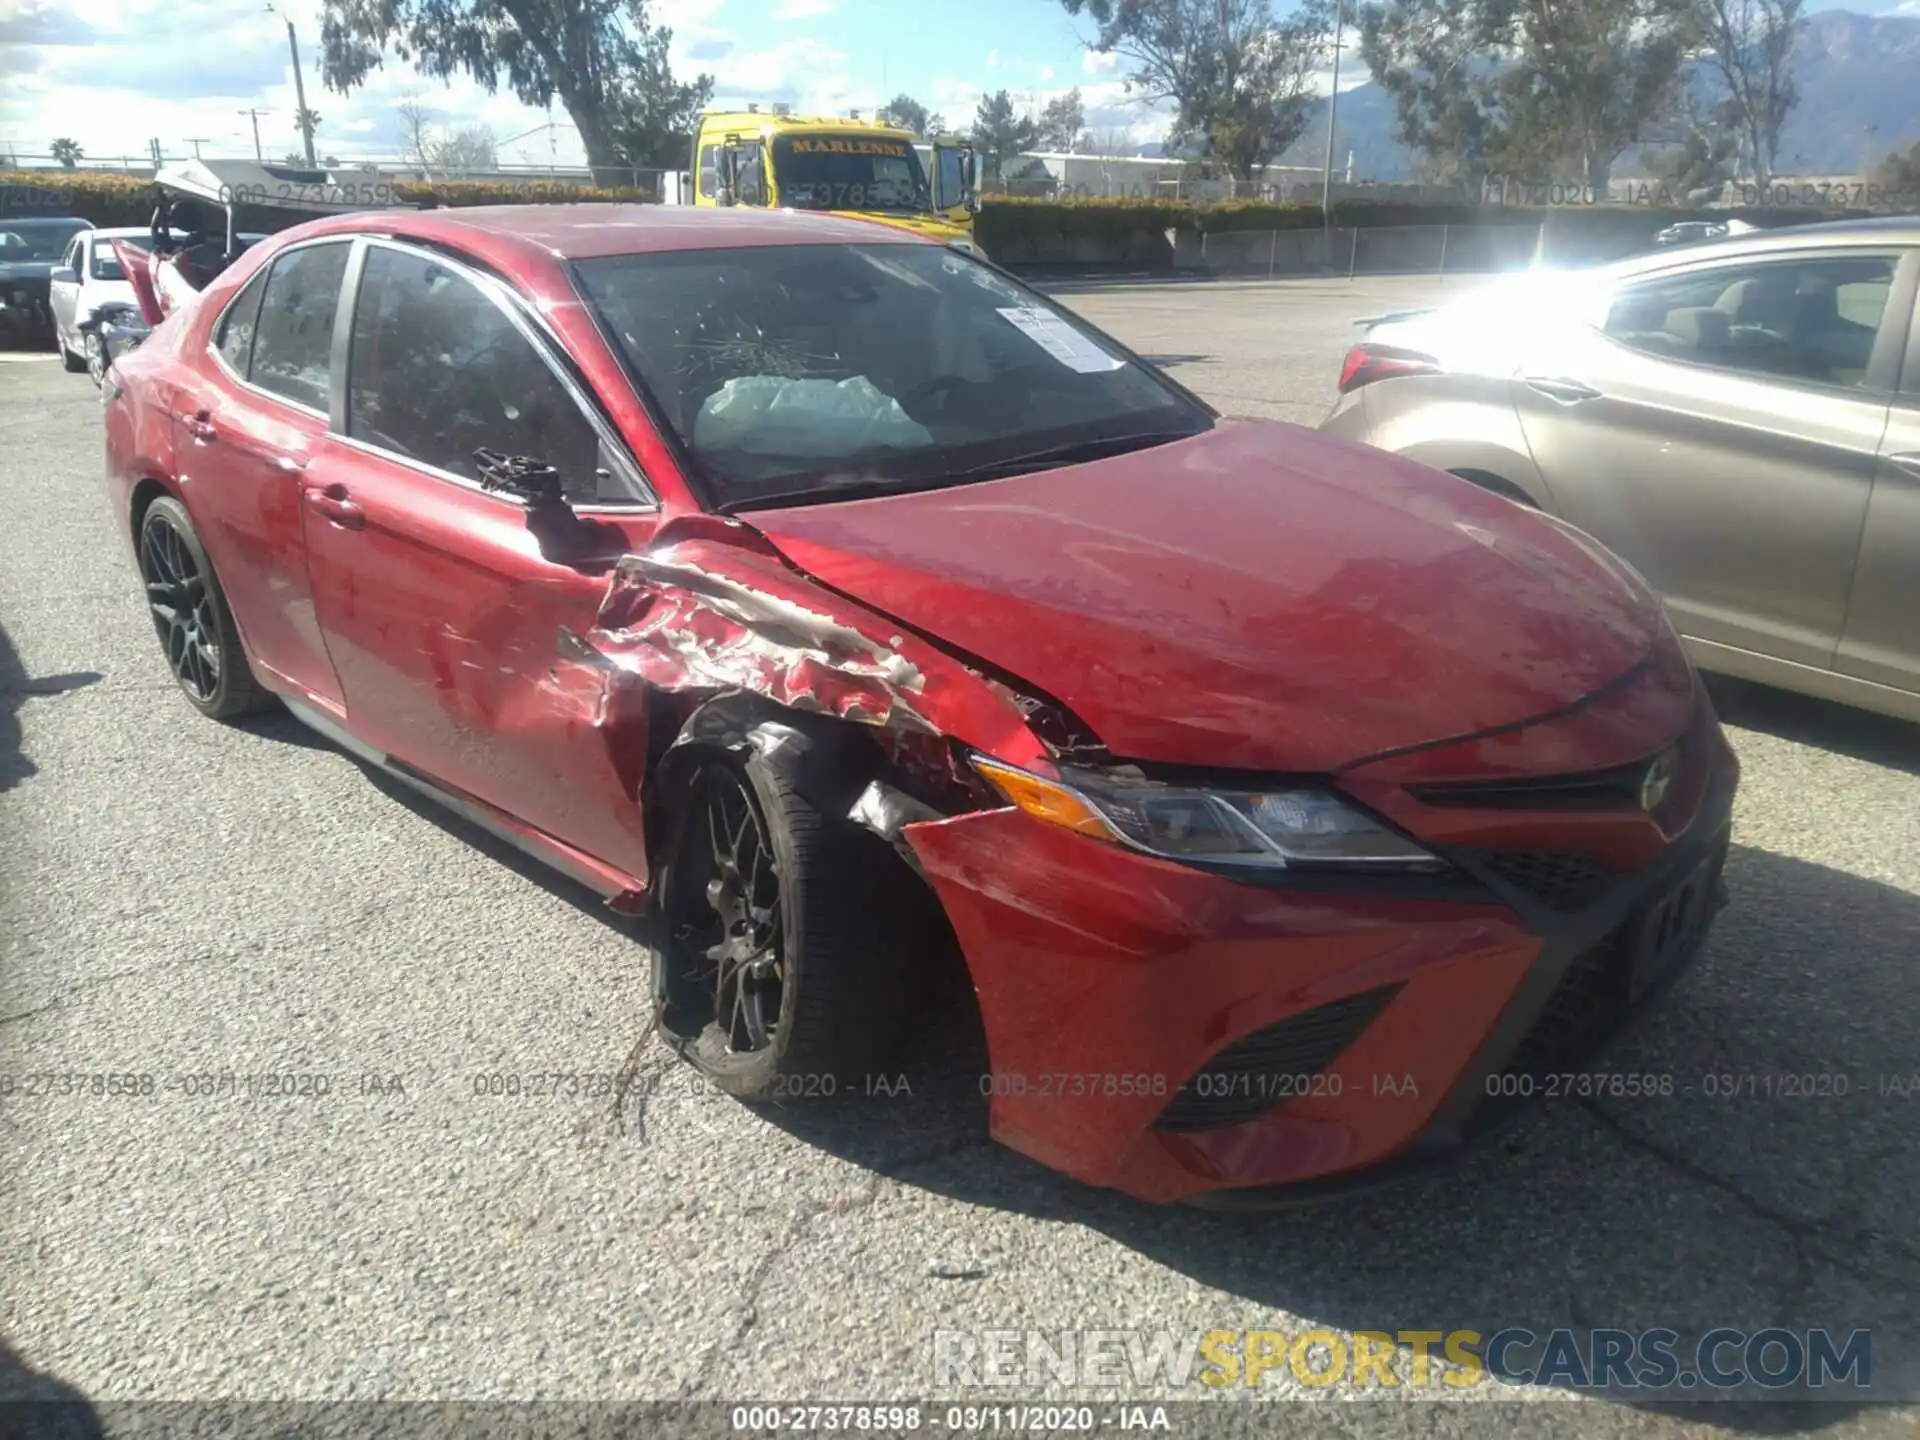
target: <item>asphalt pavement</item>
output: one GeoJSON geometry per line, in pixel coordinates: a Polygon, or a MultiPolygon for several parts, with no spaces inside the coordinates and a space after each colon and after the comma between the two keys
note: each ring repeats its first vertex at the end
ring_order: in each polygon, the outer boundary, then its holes
{"type": "MultiPolygon", "coordinates": [[[[1734,897],[1701,961],[1609,1066],[1675,1080],[1667,1097],[1563,1100],[1453,1174],[1312,1209],[1246,1217],[1147,1207],[1064,1180],[983,1140],[979,1106],[935,1064],[911,1068],[912,1093],[854,1095],[769,1116],[704,1092],[645,1033],[647,978],[642,940],[579,892],[368,773],[282,715],[230,728],[194,716],[168,678],[101,484],[101,417],[94,387],[48,358],[0,355],[0,1074],[17,1080],[0,1117],[0,1397],[39,1374],[102,1406],[133,1400],[1059,1399],[1164,1400],[1202,1388],[970,1387],[934,1371],[935,1331],[1375,1331],[1582,1327],[1873,1330],[1874,1390],[1920,1397],[1920,752],[1920,729],[1755,689],[1722,694],[1745,774],[1727,880],[1734,897]],[[494,1093],[504,1075],[559,1077],[539,1095],[494,1093]],[[99,1094],[45,1077],[124,1077],[99,1094]]],[[[1417,302],[1433,282],[1367,280],[1062,287],[1063,297],[1225,409],[1311,423],[1325,411],[1354,317],[1417,302]]],[[[1231,1406],[1173,1417],[1177,1433],[1645,1435],[1920,1433],[1913,1408],[1780,1402],[1737,1410],[1576,1398],[1565,1389],[1477,1386],[1426,1404],[1231,1406]]],[[[1283,1364],[1230,1399],[1325,1399],[1283,1364]]]]}

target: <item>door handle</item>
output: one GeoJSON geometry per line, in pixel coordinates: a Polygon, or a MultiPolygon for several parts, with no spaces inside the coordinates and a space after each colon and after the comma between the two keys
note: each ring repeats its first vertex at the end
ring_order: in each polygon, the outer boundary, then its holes
{"type": "Polygon", "coordinates": [[[1888,463],[1913,478],[1920,479],[1920,452],[1905,452],[1887,456],[1888,463]]]}
{"type": "Polygon", "coordinates": [[[1599,397],[1600,392],[1577,381],[1553,377],[1527,377],[1525,383],[1532,389],[1562,404],[1574,404],[1599,397]]]}
{"type": "Polygon", "coordinates": [[[185,418],[186,428],[195,440],[204,443],[212,442],[217,436],[217,431],[211,422],[209,410],[202,409],[185,418]]]}
{"type": "Polygon", "coordinates": [[[336,483],[325,487],[311,486],[303,492],[312,508],[340,527],[355,530],[363,529],[366,523],[364,510],[348,498],[348,491],[344,485],[336,483]]]}

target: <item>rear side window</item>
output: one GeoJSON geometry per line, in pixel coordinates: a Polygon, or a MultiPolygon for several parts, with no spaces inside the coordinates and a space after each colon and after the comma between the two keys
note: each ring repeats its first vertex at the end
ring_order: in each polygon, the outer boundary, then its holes
{"type": "Polygon", "coordinates": [[[1780,258],[1658,278],[1623,287],[1610,309],[1605,329],[1609,336],[1633,348],[1666,358],[1828,385],[1863,388],[1890,294],[1897,261],[1893,256],[1780,258]]]}
{"type": "Polygon", "coordinates": [[[463,478],[480,479],[474,451],[483,448],[542,461],[559,469],[567,496],[578,502],[634,500],[602,467],[599,434],[531,342],[492,299],[459,274],[427,257],[377,246],[367,254],[353,320],[348,386],[348,434],[360,441],[463,478]]]}
{"type": "Polygon", "coordinates": [[[267,270],[262,270],[246,286],[229,306],[219,325],[215,339],[216,345],[222,357],[235,373],[244,379],[248,374],[257,319],[268,274],[267,270]]]}
{"type": "Polygon", "coordinates": [[[285,253],[272,262],[253,337],[249,378],[254,385],[323,413],[329,408],[330,364],[333,324],[350,246],[343,242],[302,247],[285,253]]]}

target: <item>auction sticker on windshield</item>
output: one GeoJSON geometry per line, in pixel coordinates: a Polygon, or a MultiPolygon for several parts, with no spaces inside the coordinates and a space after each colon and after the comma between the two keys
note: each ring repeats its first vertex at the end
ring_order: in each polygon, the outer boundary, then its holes
{"type": "Polygon", "coordinates": [[[1038,309],[1023,307],[1008,307],[997,310],[1002,316],[1065,366],[1079,373],[1101,373],[1120,369],[1125,362],[1109,355],[1059,316],[1038,309]]]}

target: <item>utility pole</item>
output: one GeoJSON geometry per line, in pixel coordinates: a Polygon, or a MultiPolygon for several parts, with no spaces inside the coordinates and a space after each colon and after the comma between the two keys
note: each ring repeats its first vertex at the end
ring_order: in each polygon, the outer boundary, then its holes
{"type": "Polygon", "coordinates": [[[264,161],[264,157],[258,122],[261,113],[259,109],[251,107],[238,113],[250,116],[252,123],[252,131],[257,161],[264,161]]]}
{"type": "Polygon", "coordinates": [[[1333,53],[1332,86],[1330,90],[1323,185],[1323,224],[1327,238],[1330,263],[1333,222],[1331,200],[1340,62],[1345,0],[1336,0],[1336,24],[1333,53]]]}
{"type": "Polygon", "coordinates": [[[303,138],[306,161],[308,168],[317,168],[310,115],[305,102],[303,78],[294,23],[292,19],[284,16],[270,0],[266,8],[282,18],[285,22],[296,91],[297,114],[295,119],[303,138]]]}
{"type": "Polygon", "coordinates": [[[199,160],[201,156],[200,146],[204,143],[210,143],[207,137],[184,137],[186,142],[194,147],[194,159],[199,160]]]}

